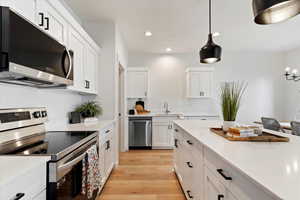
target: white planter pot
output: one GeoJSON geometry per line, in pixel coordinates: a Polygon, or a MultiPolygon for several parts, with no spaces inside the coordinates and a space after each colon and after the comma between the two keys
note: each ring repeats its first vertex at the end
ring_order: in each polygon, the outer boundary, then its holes
{"type": "Polygon", "coordinates": [[[226,132],[230,129],[228,128],[235,127],[236,126],[236,122],[234,121],[223,121],[223,128],[222,126],[223,130],[224,131],[226,132]]]}
{"type": "Polygon", "coordinates": [[[99,118],[93,117],[89,118],[85,118],[84,120],[84,123],[95,123],[99,120],[97,119],[99,118]]]}

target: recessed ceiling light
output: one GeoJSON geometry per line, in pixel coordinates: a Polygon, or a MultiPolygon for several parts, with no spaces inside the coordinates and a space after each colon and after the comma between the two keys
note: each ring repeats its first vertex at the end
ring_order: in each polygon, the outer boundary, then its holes
{"type": "Polygon", "coordinates": [[[145,34],[146,37],[149,37],[153,35],[152,32],[148,31],[146,31],[145,34]]]}
{"type": "Polygon", "coordinates": [[[217,37],[221,35],[220,34],[219,32],[214,32],[213,35],[213,37],[217,37]]]}
{"type": "Polygon", "coordinates": [[[170,48],[166,48],[166,52],[171,52],[173,50],[170,48]]]}

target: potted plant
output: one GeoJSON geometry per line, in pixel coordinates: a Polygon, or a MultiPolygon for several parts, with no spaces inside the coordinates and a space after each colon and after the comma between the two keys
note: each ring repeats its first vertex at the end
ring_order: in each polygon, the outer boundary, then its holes
{"type": "Polygon", "coordinates": [[[239,110],[242,97],[248,85],[243,82],[226,82],[221,85],[221,105],[223,117],[223,129],[226,133],[230,127],[234,127],[235,125],[236,118],[239,110]]]}
{"type": "Polygon", "coordinates": [[[91,122],[99,120],[96,117],[102,114],[102,108],[98,103],[94,101],[90,101],[90,102],[85,103],[79,106],[75,109],[75,112],[77,112],[81,114],[82,118],[84,118],[84,122],[91,122]]]}

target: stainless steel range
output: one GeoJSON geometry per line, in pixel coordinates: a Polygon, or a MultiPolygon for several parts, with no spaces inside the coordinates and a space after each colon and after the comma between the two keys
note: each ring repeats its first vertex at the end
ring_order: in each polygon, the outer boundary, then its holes
{"type": "Polygon", "coordinates": [[[0,155],[33,156],[33,155],[44,156],[49,156],[50,160],[47,165],[47,200],[56,200],[87,199],[82,195],[80,194],[81,190],[82,170],[82,160],[85,159],[86,152],[92,145],[98,145],[98,132],[66,132],[58,131],[47,132],[44,124],[47,120],[47,112],[45,108],[27,108],[23,109],[4,109],[0,110],[0,155]]]}

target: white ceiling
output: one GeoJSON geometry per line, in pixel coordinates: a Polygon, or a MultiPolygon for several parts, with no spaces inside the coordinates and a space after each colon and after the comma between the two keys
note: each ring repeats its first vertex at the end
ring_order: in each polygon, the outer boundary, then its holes
{"type": "MultiPolygon", "coordinates": [[[[94,21],[106,19],[113,20],[118,24],[130,51],[137,51],[158,53],[165,52],[165,48],[170,47],[175,52],[192,52],[199,51],[200,47],[206,43],[207,38],[208,0],[62,0],[68,4],[81,19],[94,21]],[[153,32],[153,37],[147,38],[143,35],[146,30],[153,32]]],[[[213,31],[221,32],[221,36],[215,39],[218,44],[222,45],[224,50],[263,51],[277,51],[293,49],[300,46],[300,16],[291,19],[280,24],[266,25],[257,25],[253,22],[252,5],[251,0],[213,0],[213,31]]]]}

